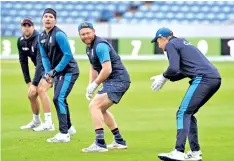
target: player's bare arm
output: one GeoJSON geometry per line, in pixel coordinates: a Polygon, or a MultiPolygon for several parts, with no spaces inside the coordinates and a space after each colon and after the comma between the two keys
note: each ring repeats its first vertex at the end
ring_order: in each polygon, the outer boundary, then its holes
{"type": "Polygon", "coordinates": [[[101,70],[99,75],[98,76],[95,81],[98,85],[102,83],[102,82],[108,78],[112,71],[111,62],[109,61],[107,61],[103,63],[102,66],[102,70],[101,70]]]}
{"type": "Polygon", "coordinates": [[[94,69],[92,65],[90,65],[90,70],[89,83],[92,83],[98,76],[98,72],[95,70],[94,69]]]}

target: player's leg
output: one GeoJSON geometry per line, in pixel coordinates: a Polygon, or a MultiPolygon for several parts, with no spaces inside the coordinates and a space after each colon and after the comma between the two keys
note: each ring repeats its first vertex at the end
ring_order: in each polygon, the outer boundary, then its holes
{"type": "MultiPolygon", "coordinates": [[[[33,120],[29,123],[26,125],[19,127],[23,130],[24,129],[31,129],[37,127],[41,124],[40,115],[40,105],[38,100],[37,97],[37,95],[38,97],[37,92],[35,88],[34,91],[32,92],[28,92],[28,98],[30,102],[31,107],[33,115],[33,120]]],[[[34,87],[36,88],[38,87],[34,87]]]]}
{"type": "Polygon", "coordinates": [[[178,110],[176,115],[177,121],[177,134],[176,145],[175,150],[169,153],[162,153],[157,156],[162,160],[167,160],[171,161],[172,160],[176,160],[183,161],[185,156],[184,151],[186,141],[187,135],[188,137],[188,132],[190,128],[191,117],[196,108],[198,102],[197,101],[195,92],[202,78],[200,77],[192,81],[191,80],[191,84],[186,93],[178,110]]]}
{"type": "Polygon", "coordinates": [[[68,132],[70,136],[75,135],[76,134],[76,130],[72,124],[71,122],[70,111],[68,107],[67,99],[63,102],[65,102],[67,109],[67,118],[68,132]]]}
{"type": "Polygon", "coordinates": [[[37,89],[38,94],[41,101],[44,112],[45,121],[41,124],[42,125],[38,127],[33,129],[35,131],[53,131],[55,130],[54,125],[52,121],[51,110],[50,99],[47,92],[50,87],[51,89],[51,84],[48,84],[44,78],[43,77],[40,81],[40,82],[37,89]]]}
{"type": "MultiPolygon", "coordinates": [[[[82,149],[83,152],[96,151],[100,152],[105,151],[107,151],[104,139],[103,121],[104,121],[112,132],[115,137],[122,140],[122,136],[121,136],[116,123],[113,116],[110,112],[105,111],[115,103],[117,104],[120,100],[121,98],[128,89],[130,85],[130,83],[126,82],[127,83],[117,82],[111,82],[109,83],[104,83],[103,87],[94,98],[89,105],[90,111],[94,125],[95,130],[96,134],[96,143],[92,144],[90,147],[82,149]],[[97,146],[97,144],[102,144],[100,143],[104,143],[103,145],[97,146]],[[101,147],[105,149],[96,148],[101,147]]],[[[124,140],[124,144],[126,147],[126,143],[124,140]]]]}
{"type": "MultiPolygon", "coordinates": [[[[205,78],[197,77],[197,78],[193,80],[185,96],[177,113],[177,138],[176,149],[179,151],[184,152],[185,142],[191,128],[196,130],[192,132],[197,132],[196,127],[197,129],[197,124],[195,118],[196,117],[192,117],[198,110],[204,102],[205,101],[206,102],[208,97],[209,98],[216,92],[220,85],[220,82],[216,81],[214,83],[212,82],[207,82],[205,78]]],[[[198,150],[200,149],[195,149],[198,150]]]]}
{"type": "Polygon", "coordinates": [[[114,141],[106,147],[109,149],[126,149],[127,147],[126,142],[123,138],[121,134],[117,124],[114,118],[114,117],[111,112],[107,110],[114,102],[115,103],[119,103],[120,99],[121,99],[125,92],[108,92],[107,94],[109,99],[112,100],[109,102],[113,102],[112,104],[105,104],[107,105],[103,110],[102,112],[104,117],[104,121],[105,123],[111,131],[114,137],[114,141]]]}
{"type": "Polygon", "coordinates": [[[79,75],[80,74],[72,74],[72,76],[69,72],[69,74],[66,74],[64,78],[65,79],[69,82],[69,85],[67,91],[64,96],[65,100],[64,98],[64,102],[67,112],[67,118],[68,132],[70,136],[74,135],[76,132],[76,128],[75,130],[74,126],[72,126],[71,120],[69,107],[67,102],[67,98],[71,91],[79,75]]]}
{"type": "Polygon", "coordinates": [[[195,114],[197,113],[200,108],[201,107],[214,95],[219,88],[220,86],[220,81],[218,80],[212,79],[210,80],[202,81],[201,84],[202,85],[198,88],[202,88],[204,91],[200,96],[202,100],[196,109],[191,117],[191,122],[188,137],[189,142],[191,151],[186,154],[186,159],[195,160],[200,160],[202,159],[201,155],[200,147],[198,139],[198,132],[197,121],[194,115],[195,114]],[[209,85],[206,85],[207,84],[209,85]]]}
{"type": "Polygon", "coordinates": [[[106,93],[101,93],[103,94],[96,94],[92,101],[90,102],[89,107],[90,112],[93,123],[94,129],[95,129],[96,137],[95,142],[90,146],[81,150],[84,152],[103,152],[108,151],[104,138],[104,134],[103,123],[104,119],[102,111],[105,110],[106,110],[107,107],[112,105],[113,104],[111,100],[108,97],[106,93]]]}
{"type": "Polygon", "coordinates": [[[77,75],[72,75],[72,73],[66,73],[63,77],[63,75],[58,76],[56,80],[55,80],[54,99],[53,97],[54,104],[56,108],[59,124],[59,130],[60,132],[58,134],[51,138],[47,139],[47,142],[70,142],[70,135],[68,132],[69,128],[71,127],[70,114],[68,114],[69,110],[68,109],[68,105],[66,100],[70,92],[71,91],[75,81],[77,79],[77,75]]]}
{"type": "MultiPolygon", "coordinates": [[[[204,96],[209,92],[211,88],[215,88],[219,87],[219,82],[215,82],[214,84],[206,84],[202,77],[198,77],[191,81],[191,84],[186,93],[179,109],[177,112],[177,137],[175,150],[173,152],[164,154],[159,154],[159,158],[163,160],[164,159],[171,159],[181,160],[185,157],[184,153],[186,140],[189,133],[190,128],[191,124],[191,120],[193,115],[198,109],[198,108],[201,103],[205,98],[204,96]]],[[[194,120],[193,119],[195,125],[193,125],[193,129],[194,128],[196,124],[194,120]]]]}
{"type": "MultiPolygon", "coordinates": [[[[127,147],[126,141],[123,138],[120,132],[116,122],[113,115],[108,111],[107,110],[112,104],[107,105],[103,111],[103,114],[105,123],[111,131],[114,137],[114,141],[106,147],[108,147],[108,149],[126,149],[127,147]]],[[[109,100],[114,103],[117,104],[118,104],[123,96],[129,88],[130,84],[129,82],[112,82],[109,84],[105,84],[103,89],[98,92],[101,93],[106,92],[109,100]]]]}
{"type": "Polygon", "coordinates": [[[220,85],[220,81],[218,79],[214,79],[214,81],[209,81],[205,78],[200,77],[196,77],[192,82],[185,96],[177,113],[177,138],[176,149],[179,151],[184,152],[185,143],[187,136],[188,136],[191,125],[191,118],[193,118],[192,127],[196,129],[197,126],[193,116],[198,110],[201,106],[205,102],[217,91],[220,85]]]}
{"type": "Polygon", "coordinates": [[[127,147],[126,142],[123,138],[118,127],[113,115],[107,110],[104,113],[103,111],[104,121],[105,123],[111,131],[114,137],[114,141],[111,144],[107,145],[107,148],[110,149],[126,149],[127,147]]]}

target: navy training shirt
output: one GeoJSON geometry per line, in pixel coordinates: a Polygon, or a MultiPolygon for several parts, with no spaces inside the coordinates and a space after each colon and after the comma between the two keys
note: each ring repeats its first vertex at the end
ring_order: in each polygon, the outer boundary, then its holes
{"type": "Polygon", "coordinates": [[[64,32],[57,27],[55,26],[48,34],[44,31],[40,34],[39,39],[39,47],[41,52],[42,62],[45,69],[45,72],[48,73],[51,69],[55,69],[57,72],[68,73],[72,73],[74,74],[79,73],[79,69],[76,61],[74,60],[70,47],[67,37],[64,32]]]}
{"type": "Polygon", "coordinates": [[[176,81],[182,79],[186,77],[193,78],[200,76],[208,78],[220,78],[220,75],[218,71],[201,52],[200,50],[184,39],[179,38],[175,37],[172,37],[167,44],[165,50],[167,51],[167,55],[169,60],[169,66],[165,72],[163,73],[164,77],[169,79],[172,81],[176,81]]]}
{"type": "Polygon", "coordinates": [[[111,63],[112,71],[108,78],[103,82],[130,82],[130,78],[128,73],[122,62],[120,57],[116,52],[112,46],[111,44],[110,44],[105,40],[97,36],[95,36],[95,38],[91,46],[89,47],[88,45],[86,48],[87,55],[89,59],[90,63],[93,67],[99,74],[102,69],[102,64],[107,61],[108,61],[111,63]]]}

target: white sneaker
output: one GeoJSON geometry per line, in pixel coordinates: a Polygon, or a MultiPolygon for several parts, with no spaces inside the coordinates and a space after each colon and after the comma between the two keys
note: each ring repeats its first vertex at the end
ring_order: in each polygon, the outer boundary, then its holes
{"type": "Polygon", "coordinates": [[[125,144],[120,144],[115,141],[114,140],[111,144],[107,145],[107,149],[127,149],[127,145],[126,144],[124,145],[125,144]]]}
{"type": "Polygon", "coordinates": [[[26,125],[20,127],[21,130],[28,129],[32,129],[37,127],[42,123],[40,122],[36,122],[32,121],[26,125]]]}
{"type": "Polygon", "coordinates": [[[190,152],[186,153],[185,158],[186,160],[191,161],[201,161],[202,159],[202,154],[200,150],[198,151],[188,151],[190,152]]]}
{"type": "Polygon", "coordinates": [[[54,136],[54,137],[47,139],[47,142],[51,142],[50,143],[54,142],[58,143],[56,142],[70,142],[70,135],[68,133],[66,134],[59,133],[54,136]]]}
{"type": "Polygon", "coordinates": [[[55,130],[53,122],[52,124],[44,123],[46,122],[43,123],[39,126],[35,128],[33,128],[33,131],[54,131],[55,130]]]}
{"type": "Polygon", "coordinates": [[[92,145],[86,148],[84,148],[83,147],[82,152],[107,152],[108,150],[109,149],[105,148],[99,146],[94,142],[92,145]]]}
{"type": "Polygon", "coordinates": [[[169,153],[164,153],[158,154],[159,159],[163,160],[164,161],[184,161],[185,159],[185,154],[179,151],[177,151],[176,149],[171,152],[169,153]]]}
{"type": "Polygon", "coordinates": [[[76,134],[76,128],[75,130],[74,126],[71,126],[68,130],[69,135],[71,136],[75,134],[76,134]]]}

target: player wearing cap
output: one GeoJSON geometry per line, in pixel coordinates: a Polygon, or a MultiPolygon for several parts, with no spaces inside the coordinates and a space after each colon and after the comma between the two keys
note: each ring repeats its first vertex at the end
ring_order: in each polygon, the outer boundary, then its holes
{"type": "Polygon", "coordinates": [[[72,125],[70,117],[69,106],[68,108],[67,98],[73,87],[79,75],[79,71],[77,63],[73,57],[67,37],[65,33],[55,25],[56,23],[56,11],[50,8],[44,10],[42,21],[43,21],[44,30],[39,36],[39,47],[42,59],[43,66],[45,70],[45,78],[47,82],[47,88],[50,84],[54,83],[54,94],[53,101],[56,108],[58,118],[59,122],[59,130],[60,132],[51,138],[47,139],[47,142],[70,142],[70,135],[75,135],[76,131],[72,125]]]}
{"type": "Polygon", "coordinates": [[[84,152],[104,152],[109,150],[107,149],[126,149],[127,147],[126,141],[123,139],[113,116],[108,110],[113,104],[118,104],[122,97],[128,89],[130,85],[130,77],[119,56],[110,44],[105,40],[95,35],[95,31],[92,24],[87,22],[83,22],[78,26],[78,30],[81,40],[87,45],[86,50],[90,63],[90,73],[89,84],[86,91],[86,97],[89,102],[90,100],[89,108],[93,122],[94,128],[95,128],[96,138],[95,142],[90,146],[81,150],[84,152]],[[115,140],[109,145],[107,147],[104,139],[104,135],[103,122],[104,122],[112,132],[115,140]],[[100,84],[103,84],[102,88],[98,91],[96,95],[92,98],[96,89],[97,89],[100,84]]]}
{"type": "Polygon", "coordinates": [[[190,43],[184,39],[179,38],[175,37],[170,29],[166,28],[160,28],[156,33],[156,35],[152,42],[157,43],[160,48],[167,52],[167,56],[169,60],[169,66],[163,74],[155,76],[150,79],[154,81],[152,85],[152,90],[157,91],[161,89],[167,80],[173,81],[177,81],[187,77],[191,79],[189,82],[190,85],[187,91],[177,112],[177,136],[175,149],[170,153],[162,153],[157,156],[162,160],[173,161],[196,160],[201,160],[202,158],[199,144],[198,140],[197,121],[194,115],[197,113],[201,106],[203,106],[216,92],[219,88],[221,84],[221,78],[219,73],[217,70],[207,59],[199,50],[190,43]],[[184,155],[185,145],[187,137],[190,145],[191,151],[184,155]]]}
{"type": "Polygon", "coordinates": [[[40,81],[42,75],[44,70],[42,66],[40,53],[39,52],[37,40],[38,36],[39,33],[34,29],[34,25],[32,20],[28,18],[26,18],[21,21],[21,29],[23,34],[22,36],[18,38],[17,45],[19,53],[19,59],[21,66],[25,82],[26,82],[29,88],[28,91],[28,97],[30,101],[31,107],[33,114],[33,120],[29,123],[26,125],[19,127],[22,129],[30,129],[39,127],[45,124],[48,127],[44,130],[54,131],[54,126],[52,122],[51,116],[50,105],[49,97],[48,97],[47,93],[42,90],[41,89],[41,85],[43,84],[43,80],[40,81]],[[33,81],[31,81],[28,62],[28,58],[30,58],[36,67],[35,73],[33,81]],[[41,99],[41,102],[43,106],[45,118],[45,122],[41,124],[40,115],[40,105],[38,99],[37,100],[38,94],[41,99]]]}

